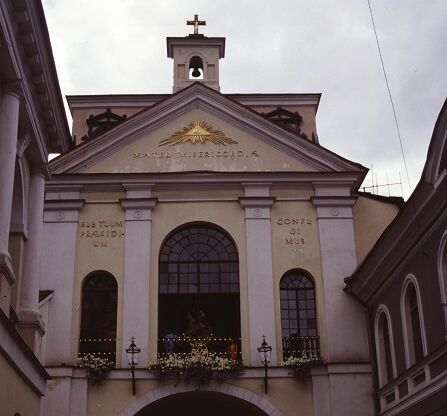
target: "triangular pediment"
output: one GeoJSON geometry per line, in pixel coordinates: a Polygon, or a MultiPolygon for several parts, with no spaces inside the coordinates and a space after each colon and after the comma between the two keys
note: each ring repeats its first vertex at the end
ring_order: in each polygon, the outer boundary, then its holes
{"type": "Polygon", "coordinates": [[[103,135],[74,149],[70,152],[51,161],[52,173],[133,173],[156,172],[207,171],[224,172],[270,172],[283,171],[314,172],[344,172],[363,171],[363,167],[338,156],[320,146],[286,131],[253,111],[213,90],[199,84],[195,84],[134,116],[103,135]]]}

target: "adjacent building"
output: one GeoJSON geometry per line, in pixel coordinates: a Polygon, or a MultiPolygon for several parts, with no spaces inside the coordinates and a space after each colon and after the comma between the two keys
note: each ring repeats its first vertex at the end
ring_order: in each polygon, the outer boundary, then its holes
{"type": "Polygon", "coordinates": [[[42,6],[38,1],[1,1],[0,6],[0,387],[0,415],[39,415],[40,399],[45,392],[49,376],[42,364],[46,349],[41,339],[45,331],[43,311],[47,308],[50,293],[39,295],[39,280],[42,243],[44,193],[46,180],[51,176],[47,161],[49,152],[67,152],[72,144],[65,115],[42,6]]]}
{"type": "Polygon", "coordinates": [[[444,415],[447,411],[447,304],[446,300],[447,276],[447,253],[446,248],[447,234],[446,201],[447,182],[446,178],[447,102],[445,102],[434,129],[422,177],[410,198],[353,275],[346,280],[348,292],[355,296],[368,312],[370,329],[370,341],[375,371],[374,375],[377,408],[381,415],[444,415]]]}

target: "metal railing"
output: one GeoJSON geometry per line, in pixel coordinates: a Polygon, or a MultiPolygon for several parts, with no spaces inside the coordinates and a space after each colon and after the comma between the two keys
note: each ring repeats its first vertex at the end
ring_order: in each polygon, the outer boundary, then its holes
{"type": "Polygon", "coordinates": [[[320,359],[320,353],[319,336],[289,336],[282,339],[283,358],[284,360],[292,356],[297,357],[310,357],[320,359]]]}
{"type": "Polygon", "coordinates": [[[78,356],[83,356],[87,354],[93,354],[97,356],[102,357],[108,358],[113,361],[115,361],[116,353],[116,338],[80,338],[79,341],[79,351],[78,356]]]}
{"type": "Polygon", "coordinates": [[[216,353],[223,356],[237,360],[241,359],[241,338],[223,337],[211,335],[211,336],[204,338],[195,338],[184,336],[177,336],[169,334],[163,338],[158,340],[158,354],[161,355],[172,353],[189,355],[194,349],[205,349],[209,352],[216,353]]]}

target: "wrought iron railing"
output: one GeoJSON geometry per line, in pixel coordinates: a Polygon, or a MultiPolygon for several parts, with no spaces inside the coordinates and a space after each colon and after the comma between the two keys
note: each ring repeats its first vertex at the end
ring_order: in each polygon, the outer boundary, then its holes
{"type": "Polygon", "coordinates": [[[113,361],[115,361],[116,353],[116,338],[80,338],[79,341],[79,351],[78,356],[83,356],[87,354],[93,354],[97,356],[102,357],[108,358],[113,361]]]}
{"type": "Polygon", "coordinates": [[[158,354],[161,355],[172,353],[183,354],[187,355],[194,351],[202,349],[236,360],[241,360],[241,338],[221,337],[212,335],[204,338],[196,338],[185,336],[178,336],[169,334],[162,339],[158,339],[158,354]]]}
{"type": "Polygon", "coordinates": [[[292,356],[297,357],[310,357],[318,359],[320,358],[320,353],[319,336],[290,336],[288,337],[283,337],[282,341],[283,357],[284,360],[292,356]]]}

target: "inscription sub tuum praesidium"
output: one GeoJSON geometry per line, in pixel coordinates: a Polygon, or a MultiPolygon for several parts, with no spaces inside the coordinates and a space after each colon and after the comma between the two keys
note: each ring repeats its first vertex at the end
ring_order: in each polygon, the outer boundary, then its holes
{"type": "Polygon", "coordinates": [[[313,221],[310,217],[296,218],[283,217],[277,219],[275,223],[279,227],[281,231],[286,231],[287,234],[284,238],[284,244],[289,246],[298,245],[302,246],[306,244],[305,234],[308,227],[312,225],[313,221]]]}
{"type": "Polygon", "coordinates": [[[116,220],[95,220],[93,221],[82,221],[80,224],[80,232],[79,236],[81,240],[89,241],[93,247],[105,248],[109,247],[109,241],[115,239],[124,238],[124,222],[116,220]]]}

